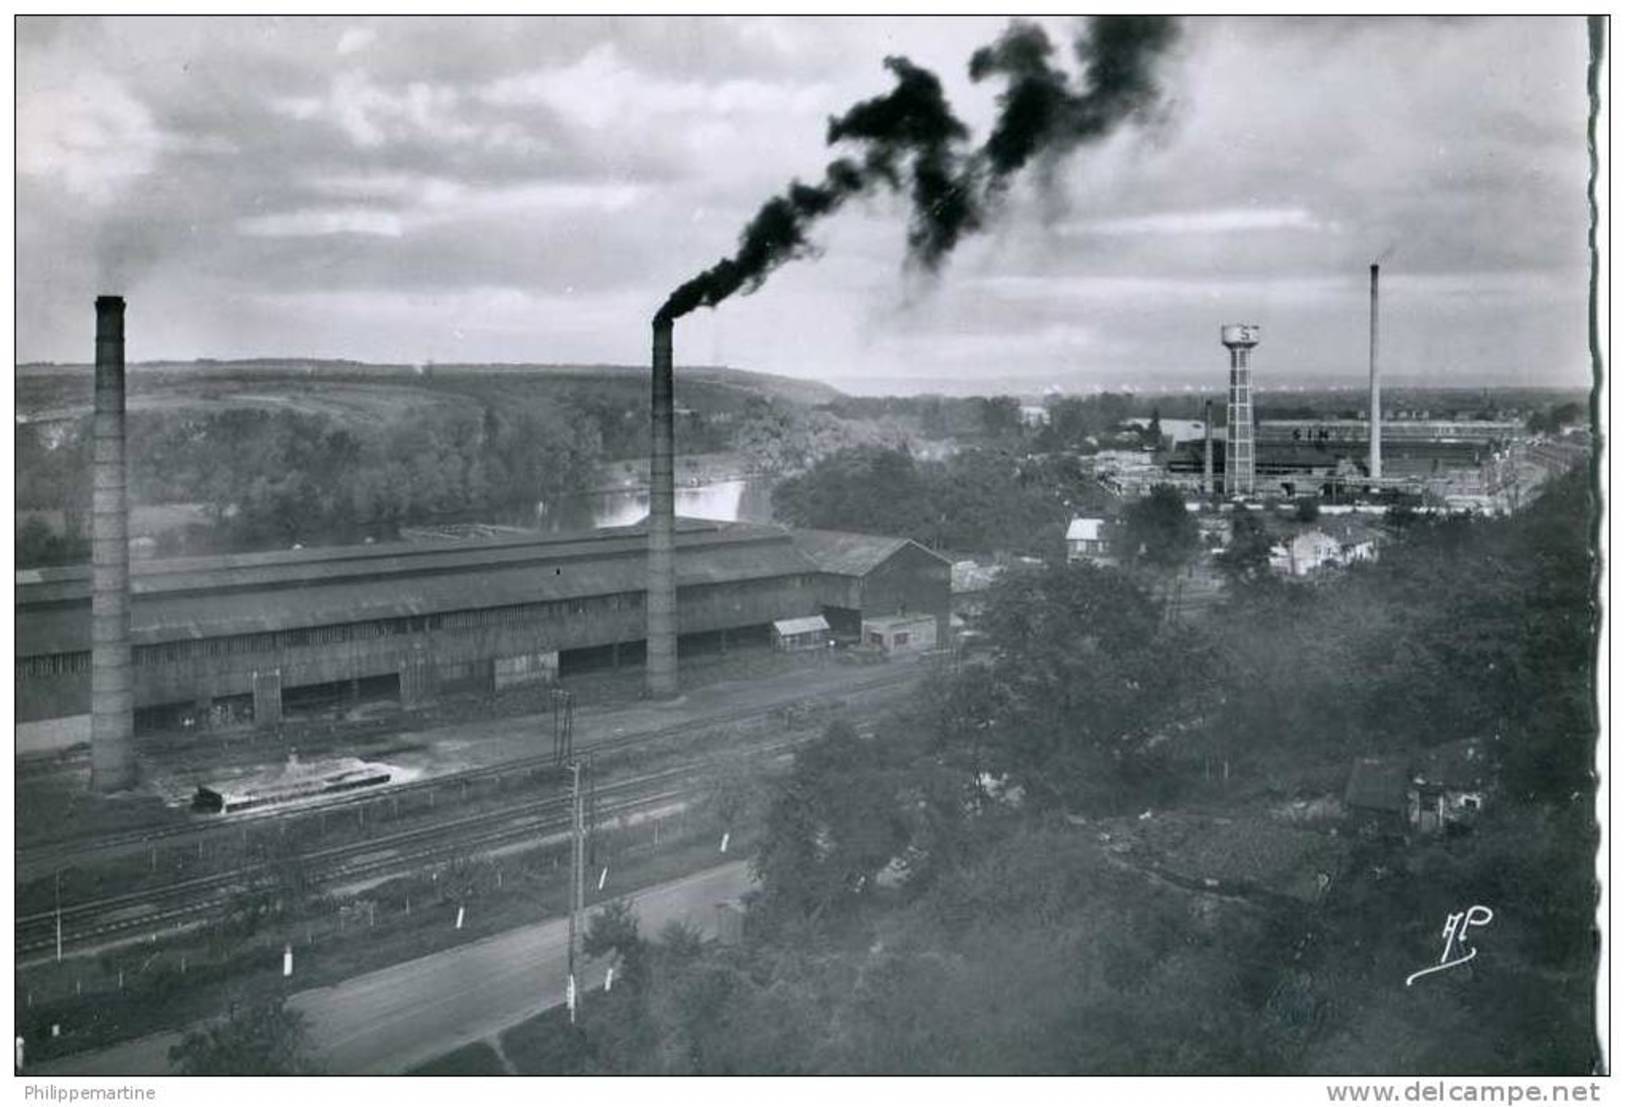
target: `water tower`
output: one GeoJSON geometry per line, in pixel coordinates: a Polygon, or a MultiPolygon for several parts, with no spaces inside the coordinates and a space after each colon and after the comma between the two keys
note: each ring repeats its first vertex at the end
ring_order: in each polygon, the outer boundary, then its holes
{"type": "Polygon", "coordinates": [[[1221,326],[1221,342],[1230,352],[1230,376],[1227,413],[1228,423],[1225,450],[1225,470],[1224,489],[1227,496],[1252,495],[1255,485],[1255,434],[1251,388],[1250,352],[1259,342],[1260,329],[1257,325],[1232,324],[1221,326]]]}

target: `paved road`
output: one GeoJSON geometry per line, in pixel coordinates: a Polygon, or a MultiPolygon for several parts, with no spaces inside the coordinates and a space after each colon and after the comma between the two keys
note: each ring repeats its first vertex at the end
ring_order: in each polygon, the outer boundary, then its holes
{"type": "MultiPolygon", "coordinates": [[[[290,1004],[305,1014],[317,1057],[326,1071],[333,1074],[395,1074],[469,1043],[489,1036],[565,1000],[567,922],[559,919],[512,931],[293,996],[290,1004]]],[[[709,935],[716,933],[718,904],[737,898],[750,886],[746,863],[741,860],[638,892],[632,899],[644,934],[653,936],[670,921],[684,921],[709,935]]],[[[159,1076],[168,1072],[167,1051],[182,1035],[167,1032],[29,1069],[37,1075],[159,1076]]],[[[595,964],[582,973],[584,986],[601,987],[605,969],[595,964]]]]}

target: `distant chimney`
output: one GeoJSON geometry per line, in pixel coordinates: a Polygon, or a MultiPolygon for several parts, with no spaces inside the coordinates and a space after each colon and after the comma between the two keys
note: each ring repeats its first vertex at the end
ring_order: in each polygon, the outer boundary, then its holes
{"type": "Polygon", "coordinates": [[[649,575],[647,597],[646,684],[648,696],[659,699],[675,697],[678,691],[676,638],[677,628],[675,561],[674,420],[673,385],[673,321],[659,316],[653,324],[649,538],[649,575]]]}
{"type": "Polygon", "coordinates": [[[1382,423],[1381,418],[1381,394],[1378,356],[1379,322],[1379,298],[1378,294],[1379,266],[1374,263],[1370,266],[1369,401],[1369,454],[1368,469],[1370,478],[1377,479],[1382,477],[1381,450],[1382,423]]]}
{"type": "Polygon", "coordinates": [[[94,387],[93,447],[91,637],[92,787],[103,794],[125,790],[137,783],[133,741],[133,692],[130,635],[129,561],[125,434],[124,300],[116,296],[97,297],[96,360],[94,387]]]}
{"type": "Polygon", "coordinates": [[[1204,494],[1211,495],[1214,490],[1214,470],[1212,408],[1212,401],[1207,399],[1204,403],[1204,461],[1202,490],[1204,494]]]}

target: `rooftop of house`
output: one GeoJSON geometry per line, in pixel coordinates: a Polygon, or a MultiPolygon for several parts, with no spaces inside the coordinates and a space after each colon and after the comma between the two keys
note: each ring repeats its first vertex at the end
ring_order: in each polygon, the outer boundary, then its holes
{"type": "Polygon", "coordinates": [[[983,566],[972,560],[955,561],[951,568],[951,591],[956,594],[972,593],[988,590],[1003,572],[1003,566],[983,566]]]}
{"type": "Polygon", "coordinates": [[[821,615],[778,620],[773,623],[774,630],[782,636],[790,636],[818,632],[826,632],[830,629],[827,620],[821,615]]]}
{"type": "Polygon", "coordinates": [[[1382,535],[1382,530],[1376,523],[1365,517],[1355,514],[1328,516],[1323,515],[1316,520],[1316,528],[1345,545],[1351,545],[1378,541],[1382,535]]]}
{"type": "Polygon", "coordinates": [[[865,616],[862,621],[863,629],[887,632],[896,629],[904,629],[923,623],[934,623],[937,616],[926,612],[915,612],[884,616],[865,616]]]}
{"type": "Polygon", "coordinates": [[[824,530],[798,530],[792,533],[796,547],[825,572],[856,576],[868,573],[905,547],[913,546],[944,561],[940,556],[909,539],[824,530]]]}
{"type": "Polygon", "coordinates": [[[1071,520],[1066,535],[1066,541],[1097,541],[1101,540],[1106,522],[1105,518],[1095,517],[1076,517],[1071,520]]]}

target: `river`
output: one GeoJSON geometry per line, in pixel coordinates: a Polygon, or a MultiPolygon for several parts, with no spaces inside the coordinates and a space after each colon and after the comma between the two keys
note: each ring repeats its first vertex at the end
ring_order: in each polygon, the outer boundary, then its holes
{"type": "MultiPolygon", "coordinates": [[[[589,528],[624,526],[639,522],[648,514],[649,490],[645,487],[633,487],[582,494],[538,505],[539,522],[542,530],[553,533],[589,528]]],[[[676,489],[676,511],[679,516],[724,521],[766,522],[771,520],[771,483],[761,478],[738,478],[679,485],[676,489]]]]}

